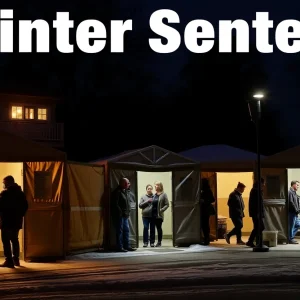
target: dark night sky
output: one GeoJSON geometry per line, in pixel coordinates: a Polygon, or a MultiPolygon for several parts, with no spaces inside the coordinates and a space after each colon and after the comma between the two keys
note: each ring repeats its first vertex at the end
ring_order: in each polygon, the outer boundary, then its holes
{"type": "MultiPolygon", "coordinates": [[[[190,56],[183,45],[176,53],[164,55],[153,54],[149,50],[146,55],[134,48],[131,56],[123,56],[104,53],[89,56],[85,54],[84,59],[74,59],[75,54],[72,54],[71,63],[63,65],[70,56],[51,53],[55,60],[55,68],[51,72],[48,68],[48,91],[60,87],[60,93],[68,97],[68,108],[65,112],[67,151],[71,158],[86,161],[131,149],[156,144],[174,151],[179,151],[209,143],[225,143],[255,150],[255,144],[252,131],[238,132],[226,136],[222,130],[222,124],[217,124],[218,128],[206,130],[206,126],[212,126],[215,111],[207,110],[212,116],[211,124],[202,123],[194,112],[193,119],[187,115],[193,112],[199,103],[195,97],[195,107],[189,102],[190,107],[182,112],[180,106],[186,106],[185,100],[176,103],[169,97],[170,93],[183,83],[180,73],[190,56]],[[150,84],[146,79],[141,79],[139,83],[127,80],[126,76],[120,77],[118,71],[104,69],[104,64],[124,65],[124,69],[133,69],[136,74],[146,71],[155,77],[155,82],[150,84]],[[116,90],[137,89],[146,82],[145,88],[140,88],[141,92],[116,96],[116,90]],[[67,84],[59,77],[66,67],[70,67],[68,78],[72,83],[67,91],[67,84]],[[86,111],[71,119],[72,109],[77,106],[77,111],[86,111]],[[168,114],[167,120],[162,121],[161,113],[168,114]],[[157,96],[149,100],[147,96],[150,92],[157,96]],[[100,71],[95,80],[95,69],[100,71]],[[88,108],[82,108],[88,104],[88,108]],[[95,111],[99,112],[98,117],[95,111]]],[[[185,24],[194,19],[206,19],[216,26],[219,19],[243,19],[249,22],[255,18],[255,12],[268,11],[275,24],[285,19],[300,19],[300,4],[296,1],[235,1],[225,2],[220,0],[203,2],[171,0],[165,1],[133,1],[115,0],[110,2],[88,1],[83,2],[55,1],[43,3],[10,6],[28,18],[55,18],[55,11],[68,11],[79,21],[90,18],[107,19],[133,19],[133,32],[128,34],[128,39],[137,35],[145,35],[146,42],[149,35],[149,18],[154,11],[160,9],[173,9],[180,15],[181,25],[176,28],[182,32],[185,24]]],[[[268,109],[275,112],[273,125],[265,131],[264,139],[274,139],[264,147],[264,152],[272,153],[296,144],[300,144],[300,137],[298,133],[299,90],[298,85],[300,75],[299,66],[294,61],[300,62],[300,54],[294,55],[284,54],[275,49],[275,53],[262,55],[264,64],[268,77],[268,109]],[[284,141],[276,141],[276,136],[284,137],[284,141]],[[273,136],[267,133],[273,131],[273,136]]],[[[2,67],[4,62],[8,61],[7,56],[1,54],[0,59],[2,67]]],[[[32,80],[32,92],[41,93],[35,90],[36,81],[32,80]]],[[[43,65],[45,59],[39,62],[32,60],[35,65],[43,65]]],[[[270,43],[272,39],[274,31],[270,29],[270,43]]],[[[244,122],[249,122],[247,114],[244,122]]],[[[202,111],[206,106],[202,103],[202,111]]],[[[232,93],[236,92],[232,86],[232,93]]]]}

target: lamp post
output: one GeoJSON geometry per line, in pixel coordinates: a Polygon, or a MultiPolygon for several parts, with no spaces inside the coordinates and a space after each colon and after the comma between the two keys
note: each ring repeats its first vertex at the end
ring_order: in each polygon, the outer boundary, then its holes
{"type": "Polygon", "coordinates": [[[254,94],[253,97],[255,100],[257,104],[257,116],[255,119],[256,132],[257,154],[257,181],[258,187],[257,185],[258,209],[258,234],[257,232],[258,244],[253,248],[253,252],[268,252],[269,248],[263,244],[263,241],[261,227],[262,222],[263,200],[261,196],[261,169],[260,148],[260,130],[261,108],[261,99],[265,96],[262,94],[254,94]]]}

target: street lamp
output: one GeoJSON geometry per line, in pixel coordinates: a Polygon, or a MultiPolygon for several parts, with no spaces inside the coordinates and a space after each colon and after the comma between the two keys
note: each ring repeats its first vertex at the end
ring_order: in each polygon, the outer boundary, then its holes
{"type": "Polygon", "coordinates": [[[257,181],[258,187],[257,185],[258,193],[258,231],[257,236],[258,242],[254,248],[253,247],[253,252],[268,252],[269,248],[263,244],[262,232],[261,230],[262,218],[263,204],[263,200],[261,196],[261,169],[260,148],[260,130],[261,108],[261,99],[264,98],[264,95],[260,93],[258,94],[254,94],[253,97],[255,100],[257,104],[257,117],[255,118],[256,132],[257,154],[257,181]]]}

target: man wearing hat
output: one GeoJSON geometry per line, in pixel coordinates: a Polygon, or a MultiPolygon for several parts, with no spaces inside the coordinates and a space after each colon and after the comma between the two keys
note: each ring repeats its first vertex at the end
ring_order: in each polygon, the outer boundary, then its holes
{"type": "Polygon", "coordinates": [[[234,225],[234,228],[228,233],[224,235],[224,237],[227,243],[230,244],[230,237],[236,235],[237,241],[237,245],[245,245],[245,243],[241,240],[242,234],[241,230],[243,227],[244,209],[245,207],[244,202],[242,196],[246,186],[243,183],[239,182],[236,189],[229,195],[228,203],[227,204],[229,207],[229,215],[234,225]]]}

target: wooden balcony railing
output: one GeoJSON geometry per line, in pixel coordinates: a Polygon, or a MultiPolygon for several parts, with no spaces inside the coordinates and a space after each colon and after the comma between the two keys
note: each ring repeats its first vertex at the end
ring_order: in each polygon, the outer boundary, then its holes
{"type": "Polygon", "coordinates": [[[12,133],[13,134],[18,135],[31,140],[44,142],[55,143],[64,143],[64,123],[35,123],[31,122],[13,121],[0,121],[0,130],[12,133]]]}

